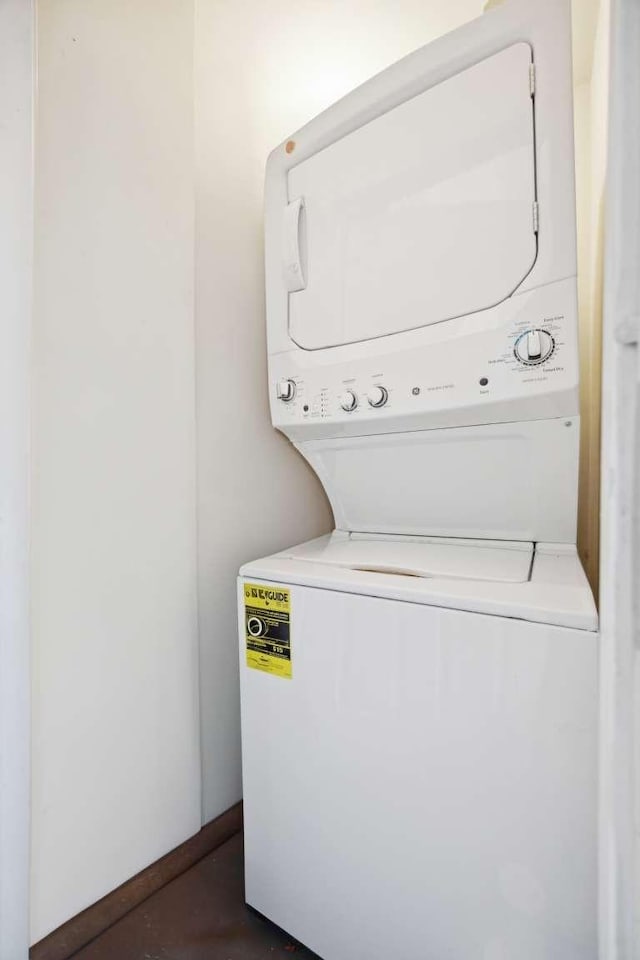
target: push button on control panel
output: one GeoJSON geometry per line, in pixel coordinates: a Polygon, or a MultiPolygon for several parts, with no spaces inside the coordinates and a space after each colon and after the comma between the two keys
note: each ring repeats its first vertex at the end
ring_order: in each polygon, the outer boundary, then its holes
{"type": "Polygon", "coordinates": [[[296,385],[294,381],[290,379],[282,379],[276,383],[276,397],[284,402],[290,402],[295,398],[296,392],[296,385]]]}
{"type": "Polygon", "coordinates": [[[368,403],[375,408],[381,407],[385,405],[388,399],[388,390],[383,386],[377,385],[370,390],[367,396],[368,403]]]}
{"type": "Polygon", "coordinates": [[[525,332],[519,336],[515,343],[514,352],[517,359],[522,363],[528,366],[542,364],[553,352],[555,344],[552,336],[547,331],[536,329],[525,331],[525,332]]]}

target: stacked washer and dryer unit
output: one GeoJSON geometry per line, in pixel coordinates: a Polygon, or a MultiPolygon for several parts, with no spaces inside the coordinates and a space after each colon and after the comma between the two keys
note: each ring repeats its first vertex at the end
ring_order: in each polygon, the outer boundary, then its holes
{"type": "Polygon", "coordinates": [[[569,0],[511,0],[402,60],[327,110],[271,153],[266,177],[266,269],[271,417],[318,473],[333,508],[336,530],[329,535],[241,568],[239,598],[246,881],[246,902],[328,960],[596,960],[597,614],[575,547],[579,437],[575,214],[569,0]]]}

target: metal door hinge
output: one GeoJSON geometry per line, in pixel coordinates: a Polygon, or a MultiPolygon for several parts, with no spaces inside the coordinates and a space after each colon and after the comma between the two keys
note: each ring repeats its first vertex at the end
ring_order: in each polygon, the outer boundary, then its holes
{"type": "Polygon", "coordinates": [[[539,206],[537,201],[534,201],[532,205],[532,209],[533,229],[534,233],[538,233],[539,227],[539,206]]]}
{"type": "Polygon", "coordinates": [[[529,78],[530,96],[534,97],[535,93],[536,71],[535,64],[531,63],[529,67],[529,78]]]}

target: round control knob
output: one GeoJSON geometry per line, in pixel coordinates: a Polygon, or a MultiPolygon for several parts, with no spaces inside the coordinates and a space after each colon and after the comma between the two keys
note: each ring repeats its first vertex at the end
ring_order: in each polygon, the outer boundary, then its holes
{"type": "Polygon", "coordinates": [[[284,402],[290,402],[295,398],[296,392],[296,385],[294,381],[290,379],[282,379],[276,383],[276,394],[278,399],[284,402]]]}
{"type": "Polygon", "coordinates": [[[367,396],[368,403],[375,408],[381,407],[385,405],[388,399],[388,391],[384,386],[376,385],[369,392],[367,396]]]}
{"type": "Polygon", "coordinates": [[[528,366],[541,364],[550,357],[553,352],[555,344],[553,338],[547,331],[539,329],[531,329],[520,335],[516,341],[514,351],[516,358],[522,363],[528,366]]]}
{"type": "Polygon", "coordinates": [[[356,395],[352,390],[348,390],[340,396],[339,401],[341,408],[347,412],[355,410],[358,404],[358,400],[356,395]]]}

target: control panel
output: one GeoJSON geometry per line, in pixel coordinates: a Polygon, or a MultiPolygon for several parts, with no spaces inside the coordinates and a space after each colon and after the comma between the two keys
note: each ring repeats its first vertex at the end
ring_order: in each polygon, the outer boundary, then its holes
{"type": "Polygon", "coordinates": [[[491,311],[492,326],[482,329],[488,318],[480,313],[404,335],[404,349],[390,349],[386,338],[329,350],[307,351],[296,349],[270,357],[272,419],[291,439],[373,433],[556,416],[574,416],[577,412],[578,368],[575,287],[569,280],[506,301],[491,311]]]}

